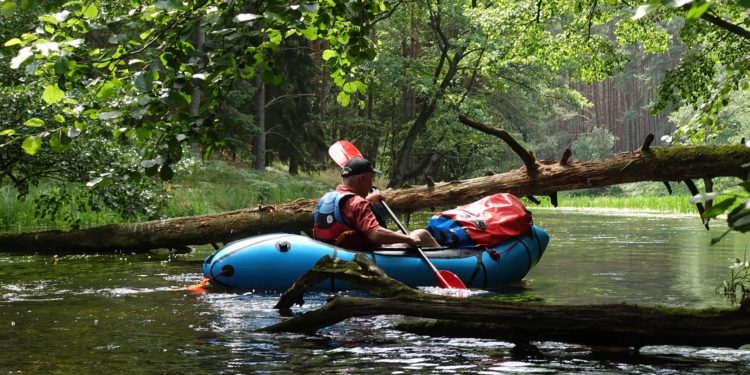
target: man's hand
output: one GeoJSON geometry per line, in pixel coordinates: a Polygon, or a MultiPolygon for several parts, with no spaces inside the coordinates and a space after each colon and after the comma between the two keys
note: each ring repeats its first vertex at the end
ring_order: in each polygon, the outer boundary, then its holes
{"type": "Polygon", "coordinates": [[[384,198],[380,192],[376,190],[368,194],[366,198],[367,201],[382,207],[381,202],[384,198]]]}
{"type": "Polygon", "coordinates": [[[417,236],[413,235],[409,235],[410,241],[406,243],[408,243],[408,245],[416,247],[421,245],[421,238],[417,236]]]}

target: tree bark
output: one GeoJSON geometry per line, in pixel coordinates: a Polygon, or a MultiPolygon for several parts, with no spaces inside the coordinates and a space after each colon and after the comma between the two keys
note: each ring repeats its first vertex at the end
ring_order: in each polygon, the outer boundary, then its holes
{"type": "Polygon", "coordinates": [[[253,147],[253,154],[255,158],[253,162],[253,169],[260,171],[265,171],[266,157],[265,158],[266,148],[266,137],[265,114],[266,100],[265,85],[262,80],[260,75],[258,74],[256,78],[256,95],[255,99],[256,117],[256,124],[257,132],[254,138],[253,147]]]}
{"type": "MultiPolygon", "coordinates": [[[[651,147],[647,150],[617,155],[607,160],[579,162],[569,160],[563,164],[553,161],[537,161],[538,168],[534,171],[522,168],[499,174],[458,181],[442,182],[396,190],[389,189],[382,192],[394,211],[407,213],[422,210],[434,210],[468,203],[495,193],[508,192],[518,196],[539,195],[554,195],[559,191],[592,188],[641,181],[665,182],[728,176],[745,179],[749,169],[743,165],[750,163],[750,149],[742,145],[721,146],[651,147]]],[[[312,215],[316,200],[298,200],[290,203],[239,210],[215,214],[119,225],[112,225],[69,231],[48,231],[44,232],[0,235],[0,251],[28,253],[53,253],[57,254],[124,250],[133,251],[227,242],[249,236],[277,231],[290,232],[308,231],[312,225],[312,215]]]]}
{"type": "Polygon", "coordinates": [[[413,332],[445,336],[480,337],[503,339],[514,342],[535,341],[556,341],[595,346],[619,346],[639,348],[648,345],[676,345],[737,347],[750,343],[750,315],[736,310],[692,310],[680,308],[645,307],[625,304],[573,306],[502,302],[476,298],[461,299],[448,297],[436,298],[429,297],[415,298],[394,297],[390,298],[365,298],[336,296],[322,308],[264,329],[270,332],[312,332],[352,317],[379,315],[401,315],[444,320],[438,323],[423,323],[406,328],[413,332]]]}
{"type": "Polygon", "coordinates": [[[277,306],[285,315],[294,304],[302,305],[304,291],[330,276],[353,284],[380,298],[366,298],[338,296],[330,300],[321,308],[262,329],[267,332],[300,332],[311,333],[352,317],[379,315],[399,315],[435,319],[440,321],[402,324],[398,328],[413,332],[444,336],[477,337],[502,339],[518,343],[533,341],[556,341],[596,346],[619,346],[639,348],[648,345],[674,345],[738,347],[750,343],[750,313],[742,310],[692,310],[681,308],[645,307],[624,304],[571,306],[505,302],[479,298],[459,298],[426,294],[409,288],[385,275],[365,257],[361,256],[352,263],[325,257],[311,270],[300,278],[281,298],[277,306]]]}

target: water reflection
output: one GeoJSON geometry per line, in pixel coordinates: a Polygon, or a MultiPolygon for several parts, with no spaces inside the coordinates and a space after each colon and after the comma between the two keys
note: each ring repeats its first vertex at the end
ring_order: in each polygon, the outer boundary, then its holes
{"type": "MultiPolygon", "coordinates": [[[[403,317],[387,316],[351,319],[313,335],[256,333],[256,329],[276,323],[282,319],[274,308],[279,292],[221,293],[191,294],[185,287],[200,281],[200,263],[211,251],[205,247],[194,254],[176,257],[131,255],[68,257],[30,256],[0,256],[0,373],[116,373],[120,374],[195,373],[231,374],[257,372],[412,373],[556,374],[584,372],[602,374],[685,373],[750,374],[750,353],[740,350],[672,347],[646,347],[637,358],[627,353],[591,352],[590,348],[551,342],[538,343],[538,353],[517,352],[512,344],[500,340],[436,338],[406,333],[392,329],[403,317]]],[[[727,257],[744,257],[748,236],[730,236],[717,247],[708,246],[711,237],[720,231],[706,232],[695,216],[606,215],[556,210],[535,210],[536,222],[549,230],[552,240],[545,256],[524,282],[472,296],[478,298],[542,301],[555,304],[628,303],[697,307],[728,307],[726,300],[714,293],[714,286],[728,276],[727,257]]],[[[297,315],[324,305],[328,293],[307,294],[304,306],[293,308],[297,315]]]]}

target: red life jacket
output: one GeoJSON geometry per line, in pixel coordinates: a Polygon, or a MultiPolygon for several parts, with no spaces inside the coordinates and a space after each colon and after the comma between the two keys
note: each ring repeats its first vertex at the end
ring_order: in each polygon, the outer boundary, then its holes
{"type": "Polygon", "coordinates": [[[342,193],[336,191],[332,191],[324,195],[317,204],[314,214],[313,237],[317,240],[338,246],[358,250],[369,250],[372,246],[368,239],[354,227],[349,225],[344,219],[341,212],[341,205],[348,199],[356,194],[350,192],[342,193]]]}

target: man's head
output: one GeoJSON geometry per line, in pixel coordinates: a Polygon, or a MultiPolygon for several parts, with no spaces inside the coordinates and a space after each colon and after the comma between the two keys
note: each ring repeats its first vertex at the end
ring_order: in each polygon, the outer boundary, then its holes
{"type": "Polygon", "coordinates": [[[381,172],[373,168],[370,162],[367,159],[355,157],[348,160],[341,171],[341,177],[349,177],[362,174],[371,172],[375,173],[379,173],[381,172]]]}
{"type": "Polygon", "coordinates": [[[372,178],[375,173],[380,173],[380,171],[374,169],[369,161],[363,158],[359,158],[355,157],[347,161],[341,171],[342,179],[344,183],[352,188],[359,194],[365,196],[367,195],[372,187],[372,178]]]}

